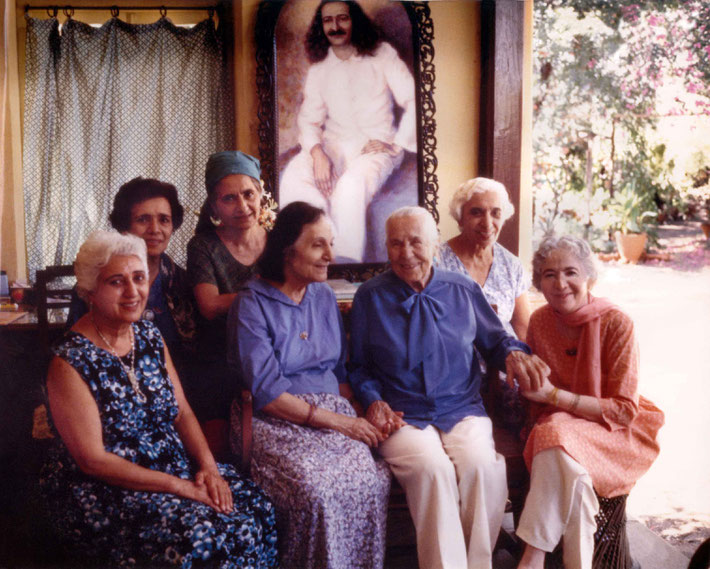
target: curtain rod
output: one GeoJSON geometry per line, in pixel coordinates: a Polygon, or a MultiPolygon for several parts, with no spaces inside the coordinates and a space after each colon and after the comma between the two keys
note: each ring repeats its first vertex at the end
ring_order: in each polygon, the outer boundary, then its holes
{"type": "Polygon", "coordinates": [[[48,14],[52,11],[54,16],[58,15],[60,8],[65,15],[73,14],[74,10],[106,10],[111,11],[112,15],[118,15],[121,10],[133,11],[136,10],[147,10],[160,11],[162,14],[167,13],[168,9],[173,11],[192,10],[201,10],[213,13],[218,9],[218,5],[203,6],[205,7],[195,6],[172,6],[168,7],[164,5],[154,6],[119,6],[115,5],[111,6],[76,6],[66,5],[62,6],[56,5],[30,5],[28,4],[24,6],[25,13],[31,10],[46,10],[48,14]]]}

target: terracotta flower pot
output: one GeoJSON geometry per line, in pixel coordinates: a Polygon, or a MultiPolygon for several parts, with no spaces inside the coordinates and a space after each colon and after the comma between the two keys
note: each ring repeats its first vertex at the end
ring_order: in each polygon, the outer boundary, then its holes
{"type": "Polygon", "coordinates": [[[626,234],[616,231],[614,235],[617,248],[621,258],[622,262],[636,264],[644,252],[647,239],[647,233],[632,233],[626,234]]]}

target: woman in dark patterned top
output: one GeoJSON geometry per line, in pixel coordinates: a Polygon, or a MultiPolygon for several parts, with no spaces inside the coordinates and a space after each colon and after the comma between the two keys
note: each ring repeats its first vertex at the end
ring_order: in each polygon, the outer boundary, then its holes
{"type": "Polygon", "coordinates": [[[235,385],[226,363],[226,315],[239,289],[253,275],[255,262],[262,253],[266,240],[266,231],[259,223],[261,208],[260,164],[256,158],[238,151],[227,151],[211,154],[206,165],[205,180],[208,195],[201,212],[195,235],[188,244],[187,271],[202,319],[198,320],[198,356],[200,364],[199,382],[190,387],[190,400],[214,450],[225,449],[229,409],[235,385]]]}
{"type": "Polygon", "coordinates": [[[212,567],[217,569],[276,566],[276,533],[273,507],[254,484],[238,475],[233,466],[216,463],[182,390],[180,380],[158,329],[150,321],[140,320],[149,291],[145,241],[134,235],[99,230],[89,236],[79,251],[75,265],[79,292],[91,306],[55,348],[46,383],[52,419],[57,434],[40,479],[48,510],[68,551],[81,566],[104,567],[212,567]]]}
{"type": "MultiPolygon", "coordinates": [[[[130,233],[143,239],[146,243],[149,274],[149,294],[142,318],[153,322],[159,330],[174,359],[176,367],[182,379],[189,383],[194,345],[197,311],[185,270],[174,262],[166,252],[172,234],[182,225],[184,212],[174,185],[155,179],[136,177],[120,187],[115,197],[109,220],[113,228],[122,233],[130,233]]],[[[75,293],[72,300],[68,322],[71,326],[88,312],[88,305],[75,293]]]]}

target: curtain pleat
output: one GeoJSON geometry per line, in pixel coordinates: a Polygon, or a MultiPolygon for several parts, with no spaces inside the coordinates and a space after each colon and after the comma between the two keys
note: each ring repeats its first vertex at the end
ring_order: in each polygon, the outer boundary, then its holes
{"type": "Polygon", "coordinates": [[[82,241],[92,230],[109,226],[107,218],[119,186],[138,175],[160,179],[174,184],[186,209],[185,223],[173,236],[168,251],[179,264],[184,264],[186,243],[194,232],[196,218],[190,211],[198,210],[204,199],[204,166],[210,153],[233,147],[231,101],[221,43],[211,18],[190,29],[175,27],[166,17],[151,25],[130,25],[114,17],[98,29],[70,18],[59,33],[57,21],[28,18],[23,156],[28,258],[30,273],[48,264],[71,263],[82,241]]]}

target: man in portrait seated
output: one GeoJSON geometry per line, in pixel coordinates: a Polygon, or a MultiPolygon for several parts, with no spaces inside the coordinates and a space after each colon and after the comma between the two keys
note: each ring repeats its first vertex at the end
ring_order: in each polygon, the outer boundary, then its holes
{"type": "Polygon", "coordinates": [[[279,200],[282,207],[295,200],[303,200],[322,208],[328,213],[336,228],[335,254],[338,262],[362,262],[366,240],[366,209],[376,193],[402,161],[404,150],[416,152],[415,92],[413,78],[408,68],[391,45],[380,39],[377,30],[356,2],[323,0],[317,10],[306,38],[306,51],[311,65],[306,76],[302,103],[297,120],[301,150],[285,168],[280,184],[279,200]],[[397,123],[396,107],[401,107],[401,117],[397,123]]]}

